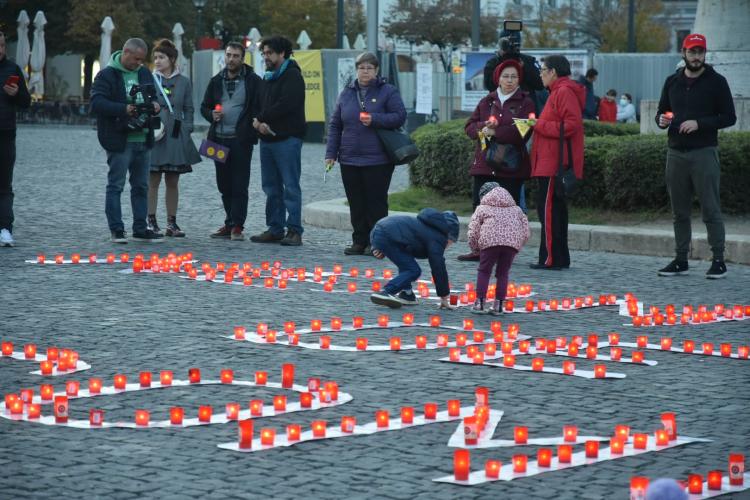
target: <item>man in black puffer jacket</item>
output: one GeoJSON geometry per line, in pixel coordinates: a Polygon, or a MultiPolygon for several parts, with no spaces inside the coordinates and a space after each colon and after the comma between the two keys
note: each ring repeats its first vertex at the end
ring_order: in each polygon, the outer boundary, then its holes
{"type": "Polygon", "coordinates": [[[0,83],[1,87],[0,92],[0,247],[10,247],[14,245],[12,234],[12,225],[14,220],[13,209],[13,200],[14,196],[12,184],[16,150],[15,146],[16,128],[16,110],[30,107],[30,97],[24,76],[19,66],[7,58],[5,35],[0,31],[0,83]]]}
{"type": "Polygon", "coordinates": [[[303,230],[301,223],[301,190],[300,186],[302,142],[306,131],[305,110],[305,83],[298,65],[292,58],[292,43],[282,36],[274,36],[262,40],[260,45],[266,66],[260,102],[260,111],[253,124],[260,135],[261,171],[262,188],[266,196],[266,224],[268,228],[265,232],[251,237],[252,241],[262,243],[278,243],[288,246],[298,246],[302,244],[301,237],[303,230]]]}

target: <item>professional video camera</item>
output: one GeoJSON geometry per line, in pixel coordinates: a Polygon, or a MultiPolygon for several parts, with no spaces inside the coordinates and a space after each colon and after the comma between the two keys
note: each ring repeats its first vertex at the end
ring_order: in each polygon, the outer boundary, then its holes
{"type": "Polygon", "coordinates": [[[161,122],[159,117],[154,111],[153,102],[156,98],[156,90],[154,86],[149,84],[141,85],[132,85],[129,93],[132,103],[136,108],[136,112],[135,116],[130,117],[127,123],[127,127],[129,131],[138,131],[149,127],[155,129],[159,127],[161,122]],[[137,102],[139,96],[141,102],[137,102]]]}
{"type": "Polygon", "coordinates": [[[509,55],[517,55],[520,53],[521,43],[521,32],[523,28],[523,22],[519,20],[505,20],[503,24],[503,29],[504,35],[500,40],[500,49],[502,53],[509,55]]]}

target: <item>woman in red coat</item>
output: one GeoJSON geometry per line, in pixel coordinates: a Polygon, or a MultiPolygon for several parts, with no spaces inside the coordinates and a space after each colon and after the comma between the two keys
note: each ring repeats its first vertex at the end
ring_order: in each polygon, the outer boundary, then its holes
{"type": "MultiPolygon", "coordinates": [[[[521,136],[513,121],[514,118],[527,118],[535,109],[534,104],[526,92],[519,88],[523,79],[523,68],[517,60],[506,60],[494,70],[493,79],[497,87],[496,91],[491,92],[480,101],[465,126],[465,132],[475,143],[475,153],[469,172],[472,177],[472,201],[474,210],[480,203],[478,194],[482,185],[487,182],[496,182],[510,193],[516,204],[520,204],[520,195],[524,180],[529,179],[531,168],[525,143],[531,135],[521,136]],[[515,148],[519,156],[518,168],[514,171],[498,172],[494,173],[484,160],[486,152],[482,149],[479,137],[480,132],[498,144],[509,145],[515,148]]],[[[479,252],[471,252],[457,257],[463,261],[479,261],[479,252]]]]}
{"type": "Polygon", "coordinates": [[[563,55],[553,55],[544,58],[541,69],[541,75],[544,85],[550,90],[550,95],[541,114],[534,127],[531,155],[531,176],[538,179],[538,188],[536,204],[541,226],[541,239],[538,262],[531,264],[530,268],[559,270],[571,266],[567,239],[568,221],[568,214],[564,192],[558,176],[561,170],[574,169],[575,176],[580,180],[583,176],[583,134],[582,112],[585,102],[585,89],[568,78],[571,73],[569,61],[563,55]],[[561,139],[563,144],[561,159],[560,150],[561,139]]]}

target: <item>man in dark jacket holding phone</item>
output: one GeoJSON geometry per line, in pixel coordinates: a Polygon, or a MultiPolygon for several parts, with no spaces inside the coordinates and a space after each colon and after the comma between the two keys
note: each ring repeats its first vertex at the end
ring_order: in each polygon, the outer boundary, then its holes
{"type": "Polygon", "coordinates": [[[4,33],[0,32],[0,81],[2,85],[0,92],[0,247],[11,247],[15,244],[12,235],[12,226],[14,221],[13,206],[14,193],[12,188],[13,172],[15,160],[16,110],[30,107],[30,95],[21,68],[12,61],[8,60],[6,53],[6,42],[4,33]]]}
{"type": "Polygon", "coordinates": [[[699,34],[690,34],[683,41],[682,52],[685,66],[666,79],[661,95],[655,120],[659,127],[668,129],[668,146],[665,177],[672,208],[675,239],[675,259],[657,273],[661,276],[672,276],[688,274],[688,256],[691,240],[691,214],[693,197],[697,194],[707,231],[708,241],[714,257],[705,278],[714,279],[726,277],[727,270],[724,260],[725,232],[720,203],[720,168],[718,152],[718,130],[734,125],[736,117],[732,95],[726,79],[705,63],[707,49],[705,36],[699,34]]]}
{"type": "Polygon", "coordinates": [[[253,147],[257,142],[257,133],[252,124],[252,120],[258,111],[258,99],[261,81],[252,68],[244,63],[245,48],[237,42],[229,42],[225,50],[225,68],[212,78],[206,90],[201,107],[201,115],[211,123],[208,134],[208,139],[229,148],[228,157],[224,163],[215,160],[216,180],[225,211],[224,225],[210,235],[210,238],[243,241],[245,237],[243,231],[247,213],[250,169],[253,147]]]}
{"type": "Polygon", "coordinates": [[[266,223],[268,228],[265,232],[251,237],[251,241],[262,243],[279,243],[286,246],[298,246],[302,244],[301,205],[301,147],[306,130],[305,111],[305,83],[299,66],[292,58],[292,42],[280,35],[261,40],[260,46],[266,67],[261,95],[260,112],[252,124],[260,135],[261,169],[262,188],[266,196],[266,223]]]}
{"type": "Polygon", "coordinates": [[[105,211],[113,243],[128,243],[122,219],[121,197],[127,174],[130,174],[133,240],[161,243],[163,236],[147,228],[147,200],[150,163],[150,151],[154,143],[154,117],[159,111],[153,77],[147,68],[143,66],[148,50],[146,43],[140,38],[131,38],[125,42],[122,50],[113,53],[106,67],[97,74],[91,89],[91,112],[97,116],[97,133],[100,144],[106,150],[109,169],[105,205],[105,211]]]}

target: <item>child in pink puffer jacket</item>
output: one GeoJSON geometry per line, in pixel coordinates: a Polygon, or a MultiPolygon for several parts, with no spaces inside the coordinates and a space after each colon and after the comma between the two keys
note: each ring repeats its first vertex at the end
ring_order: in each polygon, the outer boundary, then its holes
{"type": "Polygon", "coordinates": [[[502,314],[502,303],[505,298],[510,267],[515,256],[529,238],[530,234],[527,217],[515,203],[509,192],[494,182],[487,182],[480,189],[480,204],[472,216],[468,229],[468,239],[471,250],[480,252],[476,287],[477,299],[472,308],[472,313],[483,314],[490,313],[496,315],[502,314]],[[485,300],[491,272],[496,265],[496,297],[491,307],[487,305],[485,300]]]}

